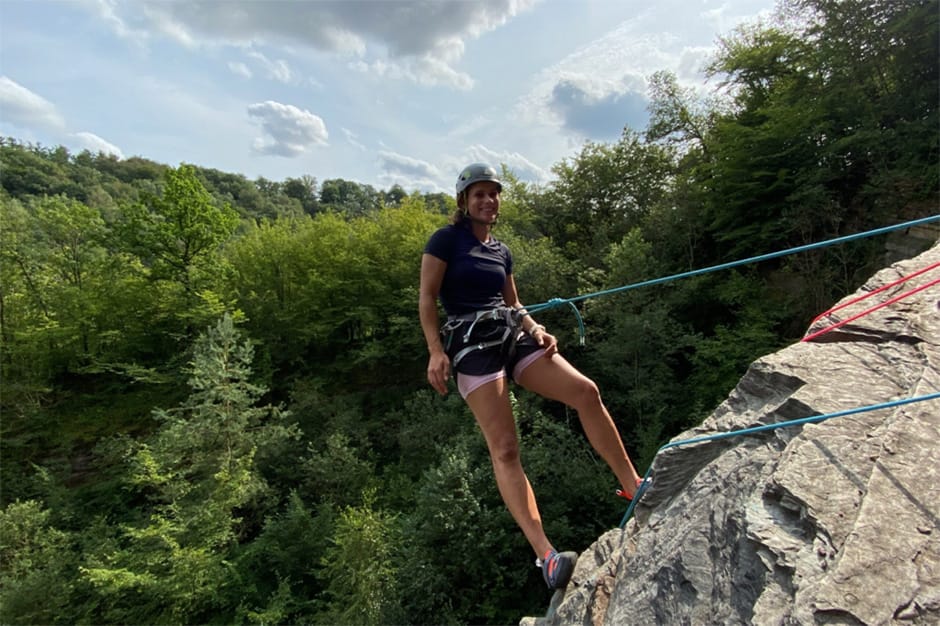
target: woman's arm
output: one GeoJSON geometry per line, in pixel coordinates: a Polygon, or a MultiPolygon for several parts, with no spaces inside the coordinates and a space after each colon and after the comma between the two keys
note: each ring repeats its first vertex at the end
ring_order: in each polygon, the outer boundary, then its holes
{"type": "MultiPolygon", "coordinates": [[[[552,335],[546,332],[545,327],[534,320],[531,315],[525,315],[522,320],[522,326],[525,331],[532,336],[539,345],[546,348],[546,357],[557,352],[557,339],[552,335]]],[[[504,285],[503,292],[503,297],[507,306],[518,309],[524,309],[524,307],[519,299],[517,289],[514,280],[513,275],[509,274],[504,285]]]]}
{"type": "Polygon", "coordinates": [[[427,373],[429,384],[442,395],[447,393],[447,382],[450,372],[450,363],[441,341],[437,305],[437,301],[447,264],[440,259],[426,253],[422,256],[419,291],[419,317],[429,353],[429,361],[427,373]]]}

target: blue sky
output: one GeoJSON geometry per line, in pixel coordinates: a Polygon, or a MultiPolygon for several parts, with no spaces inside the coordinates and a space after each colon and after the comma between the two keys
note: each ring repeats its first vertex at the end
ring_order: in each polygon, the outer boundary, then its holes
{"type": "Polygon", "coordinates": [[[722,36],[730,34],[737,25],[771,16],[774,0],[370,0],[261,1],[73,0],[0,0],[0,134],[26,142],[142,157],[175,166],[183,162],[273,180],[309,175],[321,180],[342,178],[386,189],[397,183],[410,190],[451,192],[459,168],[471,161],[506,163],[523,180],[547,183],[552,165],[578,154],[585,141],[615,141],[626,124],[641,131],[646,125],[646,79],[657,70],[672,70],[683,84],[705,91],[717,89],[700,72],[722,36]]]}

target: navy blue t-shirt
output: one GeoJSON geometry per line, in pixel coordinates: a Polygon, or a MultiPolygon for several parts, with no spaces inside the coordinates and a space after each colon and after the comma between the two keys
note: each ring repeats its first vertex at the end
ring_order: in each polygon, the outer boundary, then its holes
{"type": "Polygon", "coordinates": [[[437,230],[430,238],[423,251],[447,263],[440,291],[440,300],[448,315],[458,315],[497,307],[505,305],[502,292],[507,276],[512,274],[513,262],[511,252],[505,244],[491,237],[489,242],[480,242],[470,229],[462,225],[450,225],[437,230]]]}

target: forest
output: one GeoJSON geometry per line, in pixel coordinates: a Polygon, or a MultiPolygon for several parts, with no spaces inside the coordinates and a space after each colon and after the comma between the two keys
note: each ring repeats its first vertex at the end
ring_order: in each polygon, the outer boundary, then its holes
{"type": "MultiPolygon", "coordinates": [[[[306,176],[274,181],[200,167],[31,145],[7,136],[0,141],[0,375],[0,622],[7,624],[516,624],[523,615],[543,614],[550,598],[525,542],[499,498],[485,444],[456,390],[440,398],[426,382],[427,353],[417,315],[418,275],[423,244],[454,210],[453,197],[306,176]]],[[[940,27],[936,0],[785,0],[778,19],[728,32],[706,67],[714,92],[701,98],[665,70],[649,77],[650,123],[609,143],[588,143],[553,167],[553,182],[540,186],[521,181],[503,165],[503,206],[495,235],[511,247],[522,301],[531,304],[586,294],[940,213],[940,27]]],[[[885,265],[885,237],[878,236],[659,286],[580,301],[586,341],[569,306],[550,308],[537,316],[559,339],[563,354],[596,381],[641,474],[663,442],[701,421],[724,399],[753,360],[798,340],[812,319],[885,265]]],[[[562,549],[580,551],[619,521],[625,507],[612,474],[588,446],[572,411],[515,389],[513,398],[524,464],[537,494],[547,532],[562,549]]]]}

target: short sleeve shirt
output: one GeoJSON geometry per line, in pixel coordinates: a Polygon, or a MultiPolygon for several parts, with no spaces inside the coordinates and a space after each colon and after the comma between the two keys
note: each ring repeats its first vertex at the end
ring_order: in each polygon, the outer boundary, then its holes
{"type": "Polygon", "coordinates": [[[481,242],[470,229],[460,225],[449,225],[438,230],[431,236],[425,247],[424,252],[444,261],[447,265],[439,296],[447,315],[459,315],[506,305],[502,293],[507,277],[512,274],[513,262],[511,252],[505,244],[491,237],[488,242],[481,242]]]}

